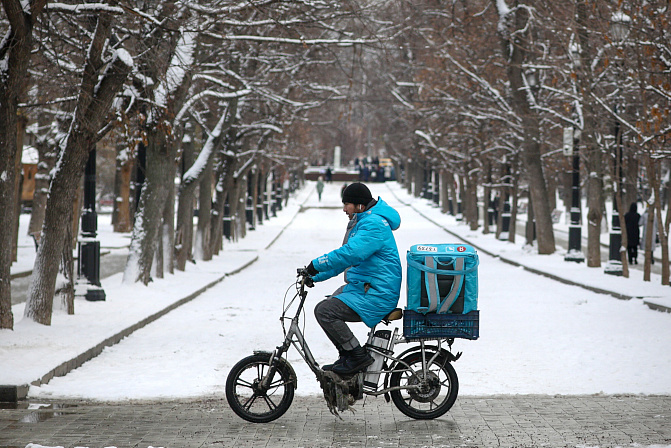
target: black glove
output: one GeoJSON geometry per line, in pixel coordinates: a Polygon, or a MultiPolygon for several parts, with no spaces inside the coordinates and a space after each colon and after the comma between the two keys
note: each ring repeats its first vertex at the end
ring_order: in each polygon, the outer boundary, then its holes
{"type": "Polygon", "coordinates": [[[315,268],[312,262],[310,262],[310,263],[306,268],[307,272],[310,276],[314,276],[318,274],[318,272],[315,268]]]}
{"type": "Polygon", "coordinates": [[[314,287],[314,282],[312,278],[308,276],[304,278],[304,282],[307,287],[310,288],[314,287]]]}

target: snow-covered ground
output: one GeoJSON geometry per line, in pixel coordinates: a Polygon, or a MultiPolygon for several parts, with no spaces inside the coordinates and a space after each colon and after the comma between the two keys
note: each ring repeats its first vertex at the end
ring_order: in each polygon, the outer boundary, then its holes
{"type": "MultiPolygon", "coordinates": [[[[15,331],[0,330],[0,385],[29,383],[97,343],[220,278],[226,277],[201,295],[136,332],[66,376],[52,379],[48,384],[30,388],[29,398],[112,400],[221,396],[228,371],[238,360],[258,349],[271,350],[282,341],[279,317],[286,291],[293,283],[296,268],[340,244],[347,220],[338,203],[341,184],[327,184],[322,202],[318,204],[313,182],[295,194],[277,217],[265,222],[239,243],[225,245],[224,251],[211,262],[189,265],[185,273],[177,273],[147,285],[121,285],[121,273],[103,280],[107,301],[90,303],[78,298],[74,317],[56,311],[50,328],[22,320],[23,305],[14,305],[15,331]],[[257,261],[237,274],[224,276],[253,260],[257,261]]],[[[650,310],[640,299],[625,301],[539,276],[484,253],[480,253],[479,282],[480,340],[457,340],[453,348],[464,353],[456,365],[462,395],[532,394],[671,394],[671,314],[650,310]]],[[[403,263],[406,250],[413,244],[459,242],[451,231],[487,251],[605,289],[666,301],[671,295],[671,288],[659,285],[659,277],[644,283],[635,272],[630,279],[615,278],[581,264],[563,262],[563,250],[552,256],[540,256],[519,244],[496,241],[493,236],[470,230],[424,201],[410,197],[397,183],[371,184],[371,191],[398,209],[403,225],[395,234],[403,263]]],[[[304,320],[307,340],[319,363],[331,362],[337,354],[311,315],[315,303],[341,285],[342,278],[335,278],[311,288],[304,320]]],[[[290,350],[289,359],[299,375],[297,394],[320,394],[319,385],[295,350],[290,350]]],[[[101,215],[101,245],[108,247],[128,239],[108,231],[109,225],[101,215]]],[[[366,339],[367,328],[362,324],[352,324],[359,339],[366,339]]],[[[400,307],[406,302],[402,291],[400,307]]]]}

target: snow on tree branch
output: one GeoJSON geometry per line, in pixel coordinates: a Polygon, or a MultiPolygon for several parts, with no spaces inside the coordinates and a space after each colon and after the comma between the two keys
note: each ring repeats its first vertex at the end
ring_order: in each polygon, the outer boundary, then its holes
{"type": "Polygon", "coordinates": [[[296,45],[335,45],[340,47],[374,43],[378,40],[364,39],[296,39],[265,36],[243,35],[233,35],[229,34],[227,35],[220,36],[223,40],[238,41],[266,42],[273,43],[280,43],[296,45]]]}
{"type": "Polygon", "coordinates": [[[99,13],[103,12],[115,14],[124,14],[124,9],[120,7],[115,7],[105,3],[88,3],[68,4],[56,2],[48,2],[45,8],[46,9],[52,12],[84,13],[99,13]]]}

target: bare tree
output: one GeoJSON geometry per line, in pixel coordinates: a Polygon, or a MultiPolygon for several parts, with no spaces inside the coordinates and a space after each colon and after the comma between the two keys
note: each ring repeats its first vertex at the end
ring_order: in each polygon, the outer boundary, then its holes
{"type": "Polygon", "coordinates": [[[82,77],[79,95],[67,138],[62,145],[59,161],[59,169],[51,180],[50,193],[47,203],[44,225],[36,258],[31,287],[25,310],[25,316],[41,324],[50,325],[53,306],[53,299],[58,265],[48,261],[61,258],[68,221],[63,220],[63,216],[71,216],[70,208],[87,160],[89,152],[102,137],[111,118],[109,114],[112,103],[123,84],[132,66],[130,55],[124,49],[117,49],[110,55],[105,53],[112,19],[110,12],[101,12],[96,18],[95,30],[90,45],[82,77]]]}

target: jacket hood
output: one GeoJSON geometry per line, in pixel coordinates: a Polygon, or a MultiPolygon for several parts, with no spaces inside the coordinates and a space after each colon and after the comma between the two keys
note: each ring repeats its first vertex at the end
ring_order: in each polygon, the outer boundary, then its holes
{"type": "Polygon", "coordinates": [[[399,228],[401,223],[401,219],[399,214],[396,210],[391,207],[379,197],[378,197],[376,205],[375,205],[368,210],[362,213],[360,219],[364,217],[369,214],[375,214],[380,216],[384,218],[389,224],[391,229],[395,230],[399,228]]]}

